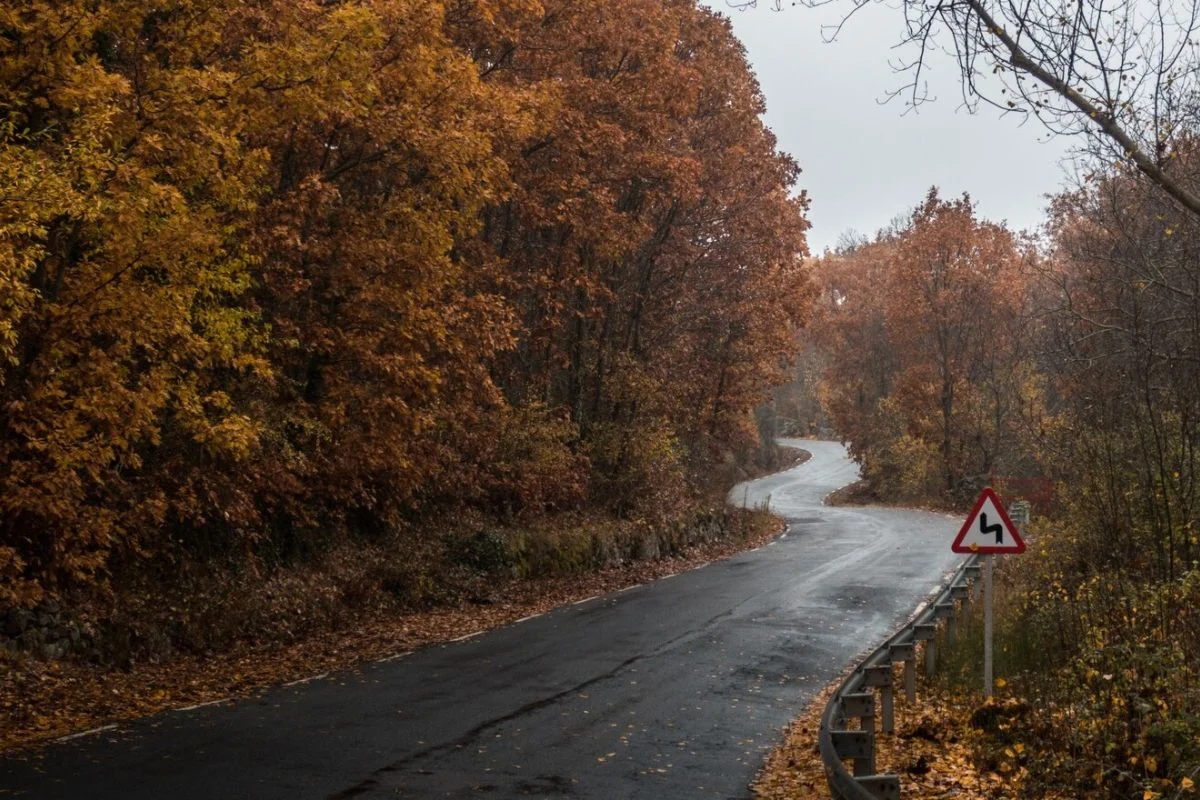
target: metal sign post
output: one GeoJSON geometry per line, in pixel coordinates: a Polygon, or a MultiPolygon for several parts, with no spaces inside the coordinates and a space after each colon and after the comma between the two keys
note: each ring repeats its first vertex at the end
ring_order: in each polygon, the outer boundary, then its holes
{"type": "MultiPolygon", "coordinates": [[[[984,665],[983,670],[984,698],[992,698],[993,690],[993,554],[1025,552],[1026,545],[1004,506],[992,489],[985,487],[951,546],[954,552],[979,554],[983,561],[984,631],[984,665]]],[[[1029,511],[1028,504],[1013,503],[1018,517],[1027,524],[1029,511]]]]}
{"type": "Polygon", "coordinates": [[[985,699],[991,699],[993,690],[993,557],[985,554],[984,559],[983,581],[984,607],[984,673],[983,678],[985,699]]]}

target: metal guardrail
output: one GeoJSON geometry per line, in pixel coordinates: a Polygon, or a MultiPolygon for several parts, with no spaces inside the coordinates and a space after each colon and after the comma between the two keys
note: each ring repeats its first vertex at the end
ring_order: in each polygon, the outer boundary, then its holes
{"type": "Polygon", "coordinates": [[[962,563],[934,600],[930,602],[907,624],[867,656],[832,695],[821,717],[818,744],[829,788],[835,800],[900,800],[900,781],[896,774],[876,774],[874,744],[876,709],[878,704],[881,731],[894,732],[894,705],[893,664],[904,662],[904,690],[910,703],[915,699],[916,643],[925,641],[925,665],[928,673],[932,673],[937,662],[934,639],[939,621],[944,621],[946,641],[952,642],[956,634],[957,603],[968,603],[971,579],[978,586],[980,556],[972,555],[962,563]],[[847,722],[856,717],[860,722],[859,729],[848,729],[847,722]],[[844,760],[853,760],[853,771],[848,771],[844,760]]]}

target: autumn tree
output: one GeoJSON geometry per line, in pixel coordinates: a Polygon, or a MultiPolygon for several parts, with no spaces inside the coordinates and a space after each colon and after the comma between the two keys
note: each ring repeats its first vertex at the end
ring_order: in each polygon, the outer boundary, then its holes
{"type": "MultiPolygon", "coordinates": [[[[1196,558],[1196,487],[1200,375],[1196,368],[1200,308],[1197,304],[1195,259],[1200,237],[1196,219],[1124,168],[1106,172],[1086,188],[1059,196],[1052,209],[1053,253],[1043,277],[1047,318],[1053,321],[1046,347],[1063,405],[1055,460],[1063,480],[1080,489],[1078,514],[1091,521],[1085,546],[1097,535],[1110,545],[1086,557],[1099,566],[1140,572],[1156,581],[1175,581],[1196,558]]],[[[1194,171],[1195,158],[1190,154],[1180,160],[1194,171]]]]}
{"type": "Polygon", "coordinates": [[[511,403],[543,403],[568,414],[592,463],[593,492],[625,509],[664,510],[678,504],[687,469],[697,475],[721,451],[739,445],[749,433],[750,413],[786,360],[790,333],[800,320],[805,279],[797,258],[803,253],[803,201],[788,197],[797,170],[761,124],[762,99],[726,20],[686,2],[641,2],[548,4],[546,19],[513,42],[471,41],[492,82],[541,86],[557,107],[541,130],[508,157],[516,185],[510,197],[487,212],[479,261],[504,263],[486,286],[509,297],[524,323],[516,349],[499,363],[495,374],[511,403]]]}
{"type": "Polygon", "coordinates": [[[0,605],[22,604],[197,565],[213,573],[278,566],[385,539],[401,559],[409,543],[439,544],[418,522],[434,511],[468,508],[503,518],[549,514],[592,502],[616,514],[664,520],[687,509],[706,466],[735,456],[753,434],[752,410],[785,367],[805,296],[803,197],[791,195],[798,170],[762,125],[762,98],[726,19],[682,0],[534,4],[516,0],[318,2],[175,0],[165,3],[30,3],[0,11],[0,389],[0,605]]]}
{"type": "MultiPolygon", "coordinates": [[[[480,208],[505,186],[505,169],[491,142],[526,123],[520,102],[483,85],[473,62],[448,39],[444,8],[403,2],[355,4],[181,2],[170,4],[41,4],[3,12],[4,174],[12,178],[3,205],[4,415],[0,555],[8,602],[35,599],[41,590],[103,577],[113,556],[258,543],[305,527],[334,531],[345,517],[393,510],[420,487],[438,421],[488,401],[487,356],[510,341],[508,314],[499,298],[466,295],[453,243],[471,234],[480,208]]],[[[498,4],[486,8],[500,24],[523,10],[498,4]]]]}
{"type": "MultiPolygon", "coordinates": [[[[492,358],[513,341],[512,315],[501,296],[468,290],[470,266],[454,248],[473,235],[480,211],[508,189],[505,164],[496,151],[499,138],[520,140],[529,124],[532,102],[506,87],[482,82],[477,65],[453,43],[451,11],[441,5],[397,0],[358,5],[292,4],[264,9],[252,22],[261,42],[245,56],[262,79],[249,103],[255,122],[252,144],[270,153],[270,169],[253,226],[253,244],[262,261],[253,299],[272,332],[268,352],[277,376],[268,394],[252,398],[274,433],[262,464],[266,481],[261,492],[273,525],[328,534],[342,526],[369,530],[384,527],[447,477],[458,458],[443,445],[447,427],[471,426],[482,410],[499,402],[487,371],[492,358]]],[[[454,12],[487,15],[500,28],[521,9],[498,4],[460,5],[454,12]]]]}
{"type": "MultiPolygon", "coordinates": [[[[1195,216],[1124,163],[1098,169],[1084,186],[1054,198],[1049,223],[1050,243],[1037,270],[1035,294],[1039,313],[1038,357],[1052,401],[1036,454],[1060,488],[1058,513],[1034,525],[1033,557],[1011,565],[1012,601],[999,650],[1016,653],[1023,690],[1048,701],[1030,720],[1028,726],[1052,732],[1046,743],[1055,767],[1034,769],[1034,781],[1061,783],[1065,776],[1091,796],[1112,798],[1154,794],[1171,785],[1189,787],[1200,755],[1193,709],[1200,694],[1200,680],[1192,654],[1200,644],[1200,573],[1197,569],[1197,398],[1197,251],[1200,235],[1195,216]],[[1064,717],[1091,720],[1083,729],[1058,730],[1054,723],[1064,717]],[[1134,762],[1146,767],[1129,775],[1121,770],[1134,762]]],[[[1174,168],[1182,175],[1195,175],[1194,148],[1180,141],[1174,168]]]]}
{"type": "Polygon", "coordinates": [[[190,449],[196,458],[239,461],[256,445],[258,427],[232,404],[221,375],[250,375],[266,369],[257,350],[258,325],[238,302],[249,283],[253,258],[240,234],[265,168],[263,154],[244,144],[241,106],[224,100],[238,76],[221,65],[226,10],[218,4],[181,4],[173,10],[154,3],[99,4],[37,2],[0,9],[0,82],[5,87],[0,132],[0,172],[4,178],[0,209],[0,414],[0,603],[29,602],[49,588],[92,579],[105,571],[109,553],[149,547],[171,521],[199,513],[192,497],[166,490],[160,445],[169,440],[190,449]]]}
{"type": "Polygon", "coordinates": [[[904,226],[850,252],[825,259],[822,272],[825,289],[817,337],[828,350],[827,401],[838,429],[848,438],[868,477],[884,492],[915,497],[937,493],[949,497],[965,496],[987,480],[992,470],[1017,456],[1011,440],[1035,407],[1037,388],[1024,335],[1029,298],[1023,261],[1030,256],[1006,227],[977,219],[969,197],[946,202],[932,189],[904,226]]]}

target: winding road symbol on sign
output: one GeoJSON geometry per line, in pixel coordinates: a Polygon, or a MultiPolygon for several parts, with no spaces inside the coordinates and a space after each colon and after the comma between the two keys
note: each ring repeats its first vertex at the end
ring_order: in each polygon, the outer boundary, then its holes
{"type": "Polygon", "coordinates": [[[979,519],[980,530],[985,535],[994,534],[996,538],[994,542],[998,545],[1003,544],[1003,534],[1004,530],[1003,525],[998,523],[990,525],[987,524],[987,513],[981,513],[979,519]]]}
{"type": "Polygon", "coordinates": [[[952,546],[952,551],[960,553],[1020,553],[1025,552],[1026,546],[996,493],[990,488],[985,488],[959,532],[952,546]]]}

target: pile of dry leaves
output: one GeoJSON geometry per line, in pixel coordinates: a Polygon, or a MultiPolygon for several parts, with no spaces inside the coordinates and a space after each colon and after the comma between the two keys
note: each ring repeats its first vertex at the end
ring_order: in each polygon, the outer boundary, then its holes
{"type": "MultiPolygon", "coordinates": [[[[896,701],[896,733],[887,734],[876,733],[876,764],[878,772],[898,774],[903,797],[915,800],[1003,800],[1022,796],[1022,783],[1028,773],[1023,764],[1029,756],[1029,746],[1018,742],[996,753],[989,753],[980,724],[981,716],[1002,717],[1020,712],[1014,699],[1001,700],[975,707],[966,697],[923,684],[919,686],[916,703],[908,704],[901,691],[896,701]]],[[[830,796],[817,746],[820,717],[839,680],[825,689],[787,730],[784,742],[769,756],[753,787],[757,800],[828,800],[830,796]]]]}

